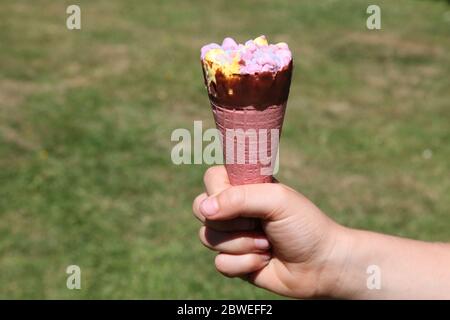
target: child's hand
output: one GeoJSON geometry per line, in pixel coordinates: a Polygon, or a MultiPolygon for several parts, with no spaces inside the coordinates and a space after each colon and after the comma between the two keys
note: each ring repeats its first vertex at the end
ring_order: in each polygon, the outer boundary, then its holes
{"type": "Polygon", "coordinates": [[[226,276],[241,277],[258,286],[286,296],[305,298],[331,295],[334,290],[346,258],[348,245],[345,229],[334,222],[322,213],[316,206],[303,196],[292,189],[280,183],[230,186],[226,171],[222,165],[207,169],[204,179],[206,191],[195,199],[193,206],[194,213],[204,224],[200,230],[200,238],[203,244],[213,250],[220,252],[217,256],[215,262],[217,269],[226,276]]]}

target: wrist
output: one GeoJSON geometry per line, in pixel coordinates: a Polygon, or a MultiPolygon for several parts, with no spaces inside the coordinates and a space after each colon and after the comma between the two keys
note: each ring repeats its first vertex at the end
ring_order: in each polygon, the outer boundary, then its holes
{"type": "Polygon", "coordinates": [[[370,274],[367,273],[369,266],[375,262],[382,264],[384,259],[379,253],[378,247],[376,244],[379,240],[374,233],[344,227],[340,226],[338,234],[336,237],[336,246],[334,251],[330,256],[330,264],[334,266],[334,283],[330,285],[329,289],[330,297],[341,299],[356,299],[375,298],[377,294],[378,290],[369,290],[367,281],[370,274]]]}
{"type": "Polygon", "coordinates": [[[324,266],[320,273],[319,289],[318,294],[322,297],[343,299],[350,298],[354,291],[353,284],[354,280],[351,275],[351,270],[355,245],[359,239],[356,230],[352,229],[336,224],[330,229],[334,230],[330,234],[328,241],[328,252],[321,263],[324,266]]]}

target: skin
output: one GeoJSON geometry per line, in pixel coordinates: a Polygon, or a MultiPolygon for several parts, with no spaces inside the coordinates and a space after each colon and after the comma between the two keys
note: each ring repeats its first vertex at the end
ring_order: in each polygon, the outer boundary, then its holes
{"type": "Polygon", "coordinates": [[[423,242],[347,228],[336,223],[300,193],[280,183],[230,186],[224,166],[216,166],[208,169],[204,177],[205,191],[194,200],[193,207],[194,214],[203,224],[199,231],[200,240],[206,247],[218,252],[215,262],[216,269],[227,277],[239,277],[257,286],[285,296],[296,298],[389,299],[450,299],[450,244],[423,242]],[[371,275],[367,273],[367,268],[372,265],[378,266],[380,271],[381,289],[368,289],[367,280],[371,275]]]}

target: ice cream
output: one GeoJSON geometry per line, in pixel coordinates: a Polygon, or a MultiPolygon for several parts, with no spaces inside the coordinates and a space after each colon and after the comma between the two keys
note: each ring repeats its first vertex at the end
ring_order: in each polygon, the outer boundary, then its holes
{"type": "Polygon", "coordinates": [[[224,75],[230,76],[234,74],[252,74],[264,72],[276,72],[288,66],[292,59],[291,53],[287,44],[282,42],[277,44],[269,44],[265,36],[261,36],[255,39],[247,41],[245,44],[238,44],[231,38],[225,38],[221,46],[214,43],[203,46],[201,50],[201,58],[206,64],[206,68],[208,76],[213,82],[215,73],[219,68],[224,75]]]}
{"type": "Polygon", "coordinates": [[[291,53],[287,43],[269,44],[264,35],[243,44],[238,44],[231,38],[225,38],[221,45],[213,43],[201,47],[201,58],[205,83],[207,88],[216,124],[222,135],[225,156],[228,147],[233,146],[234,160],[238,159],[237,151],[240,146],[244,150],[245,162],[231,162],[226,158],[225,165],[232,184],[271,182],[272,178],[271,174],[262,173],[262,169],[268,165],[258,159],[260,145],[257,141],[245,138],[240,140],[234,136],[230,137],[226,135],[231,130],[248,132],[254,130],[259,132],[268,131],[268,156],[274,157],[273,151],[278,149],[278,141],[270,141],[271,131],[276,130],[281,131],[290,85],[293,65],[291,53]]]}

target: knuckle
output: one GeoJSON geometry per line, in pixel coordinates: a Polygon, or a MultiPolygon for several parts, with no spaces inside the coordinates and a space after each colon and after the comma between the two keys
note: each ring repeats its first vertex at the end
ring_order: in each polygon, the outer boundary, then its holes
{"type": "Polygon", "coordinates": [[[207,243],[205,235],[205,231],[206,227],[202,226],[199,230],[198,232],[198,236],[200,240],[201,243],[207,247],[207,243]]]}
{"type": "Polygon", "coordinates": [[[276,184],[272,186],[272,190],[271,193],[273,201],[273,208],[272,213],[278,213],[284,211],[288,202],[289,195],[290,193],[289,189],[284,186],[280,184],[276,184]]]}
{"type": "Polygon", "coordinates": [[[228,205],[232,207],[239,208],[243,209],[245,207],[246,199],[246,191],[244,190],[248,189],[244,187],[242,188],[229,188],[225,193],[225,200],[228,205]]]}
{"type": "Polygon", "coordinates": [[[273,194],[274,198],[275,198],[282,202],[283,201],[288,197],[288,189],[281,184],[274,184],[273,187],[273,194]]]}
{"type": "Polygon", "coordinates": [[[205,227],[203,225],[201,228],[200,226],[198,233],[199,238],[203,243],[204,235],[204,231],[205,227]]]}
{"type": "Polygon", "coordinates": [[[211,166],[213,167],[209,167],[205,172],[203,179],[205,185],[207,185],[217,174],[219,167],[220,166],[211,166]]]}
{"type": "Polygon", "coordinates": [[[194,213],[195,214],[198,210],[200,203],[199,204],[201,196],[202,195],[198,195],[194,200],[192,206],[192,210],[194,213]]]}
{"type": "Polygon", "coordinates": [[[218,272],[219,272],[225,276],[228,277],[232,277],[233,275],[227,270],[225,266],[224,257],[220,254],[216,256],[215,261],[215,266],[218,272]]]}
{"type": "Polygon", "coordinates": [[[203,217],[200,212],[200,209],[199,211],[201,200],[202,202],[205,197],[203,193],[199,195],[194,199],[192,206],[193,215],[201,221],[203,221],[203,217]]]}
{"type": "Polygon", "coordinates": [[[250,255],[249,254],[247,264],[249,269],[253,269],[259,265],[260,264],[260,260],[258,255],[254,254],[250,255]]]}

